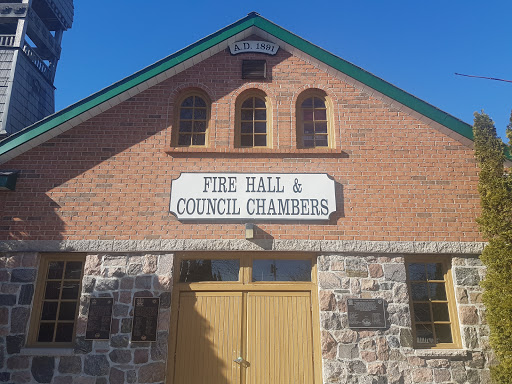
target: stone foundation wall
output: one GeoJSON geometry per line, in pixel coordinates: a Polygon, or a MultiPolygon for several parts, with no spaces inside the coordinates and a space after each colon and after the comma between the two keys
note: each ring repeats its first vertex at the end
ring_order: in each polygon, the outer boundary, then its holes
{"type": "Polygon", "coordinates": [[[36,253],[17,253],[1,256],[0,264],[0,382],[19,383],[92,384],[151,383],[164,382],[167,365],[167,360],[172,280],[173,255],[165,253],[97,254],[86,256],[75,347],[70,349],[46,349],[24,348],[25,343],[37,269],[38,258],[36,253]],[[131,342],[131,335],[134,297],[160,297],[157,342],[131,342]],[[114,297],[113,316],[110,341],[85,341],[85,333],[90,297],[114,297]]]}
{"type": "MultiPolygon", "coordinates": [[[[0,383],[104,384],[109,383],[165,383],[169,332],[173,266],[173,254],[166,252],[141,252],[91,253],[86,256],[75,347],[67,349],[38,349],[25,347],[39,261],[37,253],[31,252],[0,253],[0,383]],[[131,342],[134,297],[160,297],[158,334],[156,342],[131,342]],[[110,297],[114,299],[112,330],[109,341],[86,341],[85,334],[90,297],[110,297]]],[[[488,328],[485,321],[479,283],[485,271],[478,258],[470,255],[452,257],[452,271],[460,331],[464,348],[457,350],[421,350],[413,348],[409,299],[403,255],[375,254],[330,253],[318,257],[319,300],[324,383],[375,384],[441,383],[464,384],[488,383],[491,357],[488,347],[488,328]],[[348,327],[346,302],[347,298],[381,298],[386,301],[389,327],[384,330],[353,330],[348,327]]]]}
{"type": "Polygon", "coordinates": [[[488,328],[485,323],[479,283],[485,271],[477,257],[452,257],[452,270],[463,350],[428,350],[414,349],[411,328],[411,320],[404,256],[323,255],[318,258],[319,294],[324,383],[404,384],[415,383],[462,383],[477,384],[490,382],[488,368],[491,357],[488,348],[488,328]],[[346,302],[348,298],[383,298],[387,303],[389,327],[384,330],[353,330],[348,327],[346,302]]]}

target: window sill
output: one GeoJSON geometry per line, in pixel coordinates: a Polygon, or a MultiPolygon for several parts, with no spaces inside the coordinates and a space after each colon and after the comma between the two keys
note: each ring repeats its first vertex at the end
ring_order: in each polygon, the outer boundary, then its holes
{"type": "Polygon", "coordinates": [[[414,349],[411,354],[420,357],[437,357],[441,358],[454,357],[466,357],[469,355],[469,351],[464,349],[414,349]]]}
{"type": "Polygon", "coordinates": [[[286,149],[278,148],[280,149],[272,148],[223,148],[179,147],[172,147],[164,150],[164,152],[170,155],[175,155],[192,153],[203,154],[224,154],[228,155],[239,154],[243,154],[248,155],[253,154],[290,155],[322,155],[331,154],[346,157],[349,155],[339,149],[333,148],[322,148],[304,149],[294,148],[286,149]]]}
{"type": "Polygon", "coordinates": [[[27,348],[22,348],[19,355],[32,356],[69,356],[74,355],[74,348],[66,348],[58,347],[54,348],[44,347],[39,348],[37,347],[29,347],[27,348]]]}

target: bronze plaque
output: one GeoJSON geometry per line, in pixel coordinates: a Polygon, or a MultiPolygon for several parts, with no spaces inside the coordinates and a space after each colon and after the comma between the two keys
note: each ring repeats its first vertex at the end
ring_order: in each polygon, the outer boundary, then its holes
{"type": "Polygon", "coordinates": [[[386,317],[383,299],[347,299],[348,321],[350,328],[386,328],[386,317]]]}
{"type": "Polygon", "coordinates": [[[136,297],[138,298],[134,298],[134,314],[132,330],[132,341],[137,342],[156,341],[159,306],[160,299],[158,298],[136,297]]]}
{"type": "Polygon", "coordinates": [[[108,340],[110,336],[112,317],[113,298],[90,298],[90,301],[85,340],[108,340]]]}

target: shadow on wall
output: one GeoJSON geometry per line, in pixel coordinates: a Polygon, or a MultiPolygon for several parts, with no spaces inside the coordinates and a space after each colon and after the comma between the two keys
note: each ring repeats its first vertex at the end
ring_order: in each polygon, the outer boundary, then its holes
{"type": "Polygon", "coordinates": [[[176,356],[173,381],[174,384],[204,383],[215,384],[223,384],[236,383],[240,381],[240,365],[233,361],[240,353],[240,314],[241,296],[231,296],[226,294],[182,292],[180,297],[176,343],[176,356]]]}

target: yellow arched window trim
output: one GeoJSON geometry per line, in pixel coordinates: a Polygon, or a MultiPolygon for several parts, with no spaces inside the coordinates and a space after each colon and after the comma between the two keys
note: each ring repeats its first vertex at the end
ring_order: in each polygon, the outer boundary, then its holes
{"type": "Polygon", "coordinates": [[[211,109],[211,102],[208,96],[200,90],[194,89],[182,93],[176,101],[175,114],[175,133],[173,139],[173,146],[182,147],[207,147],[208,143],[211,109]]]}
{"type": "Polygon", "coordinates": [[[335,148],[333,121],[333,111],[332,104],[326,93],[320,90],[311,89],[303,92],[299,95],[296,104],[296,123],[297,147],[309,149],[316,148],[335,148]]]}
{"type": "Polygon", "coordinates": [[[236,100],[235,107],[236,111],[235,116],[235,146],[239,148],[272,148],[272,110],[270,101],[267,95],[262,90],[251,89],[241,93],[236,100]]]}

